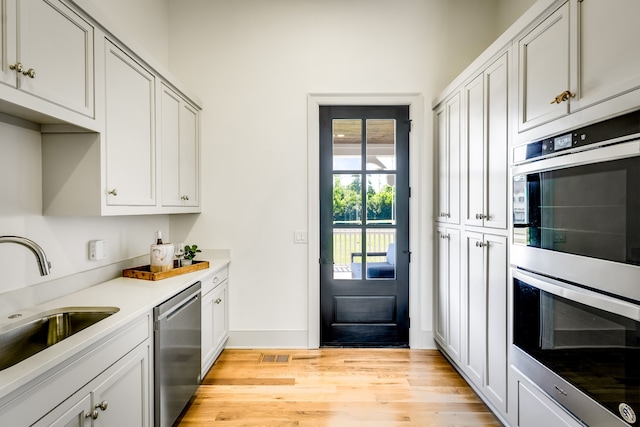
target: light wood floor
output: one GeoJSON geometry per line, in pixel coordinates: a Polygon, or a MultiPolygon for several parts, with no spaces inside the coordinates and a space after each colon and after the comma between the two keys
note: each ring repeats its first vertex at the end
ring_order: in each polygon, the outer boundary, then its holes
{"type": "Polygon", "coordinates": [[[207,426],[421,426],[427,427],[501,426],[500,423],[440,353],[434,350],[361,349],[275,350],[225,350],[205,378],[179,424],[180,427],[207,426]]]}

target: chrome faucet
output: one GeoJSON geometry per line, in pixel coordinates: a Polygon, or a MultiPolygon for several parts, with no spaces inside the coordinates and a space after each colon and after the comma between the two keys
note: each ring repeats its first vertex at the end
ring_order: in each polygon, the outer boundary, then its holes
{"type": "Polygon", "coordinates": [[[36,257],[41,276],[50,274],[51,263],[47,259],[46,255],[42,248],[37,244],[31,240],[23,237],[17,236],[0,236],[0,243],[15,243],[26,247],[31,250],[36,257]]]}

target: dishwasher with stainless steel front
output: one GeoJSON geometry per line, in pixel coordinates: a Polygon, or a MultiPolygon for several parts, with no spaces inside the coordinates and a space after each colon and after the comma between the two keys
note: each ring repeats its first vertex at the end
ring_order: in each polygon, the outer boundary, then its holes
{"type": "Polygon", "coordinates": [[[154,308],[154,405],[154,409],[155,427],[169,427],[174,424],[196,391],[201,381],[201,283],[197,282],[185,290],[158,306],[154,308]]]}

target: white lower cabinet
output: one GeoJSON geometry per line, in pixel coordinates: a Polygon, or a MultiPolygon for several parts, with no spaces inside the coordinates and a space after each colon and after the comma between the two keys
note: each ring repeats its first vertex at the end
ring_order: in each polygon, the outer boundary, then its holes
{"type": "Polygon", "coordinates": [[[202,339],[201,343],[202,349],[202,355],[201,359],[202,367],[201,376],[204,377],[224,348],[228,339],[228,267],[218,272],[212,274],[202,281],[202,339]]]}
{"type": "Polygon", "coordinates": [[[149,367],[149,348],[148,344],[142,344],[95,379],[91,383],[46,417],[39,421],[35,426],[67,427],[108,426],[150,426],[150,408],[148,383],[149,367]],[[64,413],[58,417],[59,411],[64,413]]]}
{"type": "Polygon", "coordinates": [[[93,427],[112,426],[151,427],[150,358],[151,345],[150,334],[150,314],[135,320],[119,332],[70,361],[62,363],[10,395],[2,398],[0,405],[0,425],[16,427],[37,426],[93,427]]]}
{"type": "Polygon", "coordinates": [[[449,356],[457,363],[461,363],[463,334],[463,321],[462,315],[463,305],[460,275],[460,233],[458,229],[439,227],[436,232],[438,239],[436,250],[437,261],[436,263],[437,269],[435,293],[435,326],[434,331],[436,339],[449,356]]]}
{"type": "Polygon", "coordinates": [[[510,395],[511,393],[509,416],[512,427],[584,427],[584,424],[578,421],[555,403],[534,385],[523,375],[516,369],[510,368],[510,395]]]}
{"type": "Polygon", "coordinates": [[[463,281],[466,299],[466,339],[464,363],[464,370],[467,375],[492,403],[494,407],[506,414],[507,406],[507,345],[508,341],[507,324],[507,303],[508,269],[507,260],[508,242],[505,236],[492,235],[466,231],[464,235],[464,260],[466,269],[463,281]]]}

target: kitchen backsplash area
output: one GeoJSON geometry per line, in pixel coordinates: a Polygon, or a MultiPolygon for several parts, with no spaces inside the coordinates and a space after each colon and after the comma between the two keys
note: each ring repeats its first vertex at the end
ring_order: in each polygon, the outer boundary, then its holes
{"type": "Polygon", "coordinates": [[[0,200],[0,236],[7,235],[22,236],[32,240],[42,247],[52,265],[51,274],[41,277],[36,259],[28,248],[15,244],[0,244],[0,313],[11,309],[11,304],[30,304],[34,299],[42,301],[106,280],[116,271],[129,267],[130,260],[143,255],[148,264],[149,246],[156,230],[163,230],[165,237],[170,240],[168,215],[109,217],[51,217],[42,215],[42,180],[41,165],[42,145],[39,125],[23,120],[0,114],[0,200]],[[89,260],[89,241],[98,239],[107,241],[107,256],[101,260],[89,260]]]}

